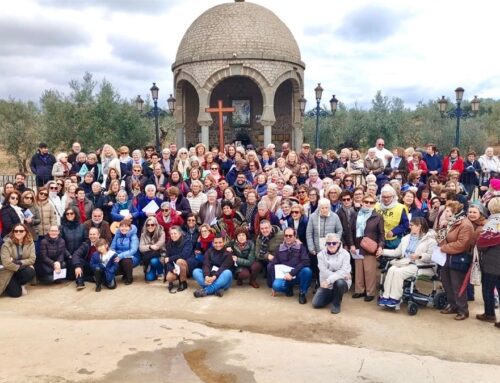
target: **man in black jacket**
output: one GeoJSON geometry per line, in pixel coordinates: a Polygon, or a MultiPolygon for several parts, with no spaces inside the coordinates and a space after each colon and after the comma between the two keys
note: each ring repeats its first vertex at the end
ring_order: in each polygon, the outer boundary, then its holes
{"type": "Polygon", "coordinates": [[[49,152],[47,144],[43,143],[40,143],[38,152],[34,154],[31,160],[30,167],[32,172],[36,177],[36,186],[40,187],[44,185],[49,181],[53,179],[52,174],[52,170],[53,166],[56,162],[55,157],[51,154],[49,152]]]}
{"type": "Polygon", "coordinates": [[[218,234],[213,241],[213,247],[207,250],[204,255],[203,270],[199,268],[194,270],[192,275],[201,288],[194,292],[194,296],[197,298],[214,294],[222,298],[225,289],[226,290],[230,288],[232,281],[232,273],[231,269],[233,266],[232,254],[226,251],[224,247],[224,239],[218,234]]]}
{"type": "Polygon", "coordinates": [[[90,261],[92,254],[97,251],[96,244],[97,240],[101,237],[98,228],[93,227],[89,229],[88,237],[89,239],[83,243],[74,253],[72,258],[72,262],[76,279],[76,287],[78,291],[85,288],[84,281],[93,281],[94,277],[94,273],[90,267],[90,261]]]}

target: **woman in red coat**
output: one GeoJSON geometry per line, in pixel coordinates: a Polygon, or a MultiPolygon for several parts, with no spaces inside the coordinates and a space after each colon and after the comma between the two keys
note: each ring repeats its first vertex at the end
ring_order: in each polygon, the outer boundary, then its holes
{"type": "Polygon", "coordinates": [[[446,177],[450,170],[455,170],[462,174],[464,170],[464,161],[460,154],[459,149],[455,147],[451,149],[449,155],[445,157],[443,161],[442,172],[441,174],[446,177]]]}
{"type": "Polygon", "coordinates": [[[426,163],[422,158],[422,154],[418,151],[417,151],[412,155],[412,159],[408,161],[408,173],[414,172],[418,172],[420,177],[427,175],[427,171],[428,171],[426,163]]]}

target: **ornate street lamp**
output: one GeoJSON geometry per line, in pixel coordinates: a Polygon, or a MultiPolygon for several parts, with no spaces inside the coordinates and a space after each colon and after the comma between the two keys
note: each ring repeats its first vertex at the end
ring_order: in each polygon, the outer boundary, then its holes
{"type": "Polygon", "coordinates": [[[315,134],[316,148],[319,148],[319,124],[320,106],[323,90],[320,83],[318,83],[317,87],[314,89],[316,98],[317,105],[316,106],[316,130],[315,134]]]}

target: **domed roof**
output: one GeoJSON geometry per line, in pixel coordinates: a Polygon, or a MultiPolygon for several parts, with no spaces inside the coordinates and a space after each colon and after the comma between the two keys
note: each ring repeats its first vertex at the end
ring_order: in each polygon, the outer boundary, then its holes
{"type": "Polygon", "coordinates": [[[193,22],[186,32],[179,46],[173,68],[185,63],[223,59],[262,59],[292,62],[304,67],[296,40],[288,28],[273,12],[259,5],[242,1],[238,1],[231,3],[227,3],[216,6],[206,11],[193,22]]]}

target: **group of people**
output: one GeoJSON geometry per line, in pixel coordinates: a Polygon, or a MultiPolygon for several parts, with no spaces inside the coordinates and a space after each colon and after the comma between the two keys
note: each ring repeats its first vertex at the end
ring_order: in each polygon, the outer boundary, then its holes
{"type": "Polygon", "coordinates": [[[83,289],[89,281],[95,283],[95,290],[116,288],[118,275],[126,286],[134,282],[134,268],[141,266],[147,282],[163,279],[170,294],[188,289],[188,279],[192,278],[198,287],[192,293],[198,298],[210,295],[222,296],[234,283],[259,288],[263,280],[274,294],[294,295],[294,288],[298,286],[298,302],[305,305],[310,287],[314,290],[312,305],[317,309],[331,304],[331,313],[340,313],[343,296],[354,286],[353,298],[370,302],[375,299],[381,307],[396,307],[402,300],[404,280],[415,273],[419,265],[430,264],[429,273],[439,273],[449,303],[441,312],[461,321],[469,316],[467,301],[474,298],[474,288],[468,282],[470,265],[475,253],[479,254],[485,312],[476,316],[481,321],[495,322],[495,291],[500,289],[500,160],[489,147],[481,157],[471,150],[464,159],[455,147],[443,158],[432,143],[423,149],[395,147],[392,151],[385,149],[384,140],[378,139],[365,155],[356,150],[313,150],[306,142],[297,153],[285,142],[278,153],[273,143],[260,150],[227,145],[224,152],[200,144],[188,149],[171,144],[158,153],[153,146],[131,151],[126,145],[116,149],[107,144],[93,153],[83,153],[80,143],[74,142],[70,153],[60,152],[55,158],[43,142],[31,160],[31,168],[36,180],[36,188],[27,188],[25,174],[17,173],[14,183],[4,183],[0,209],[1,239],[0,292],[16,298],[24,294],[29,283],[51,284],[64,279],[75,280],[77,289],[83,289]],[[384,257],[396,258],[387,272],[383,290],[378,294],[379,261],[384,257]],[[433,257],[436,247],[447,257],[443,265],[436,265],[433,257]]]}

